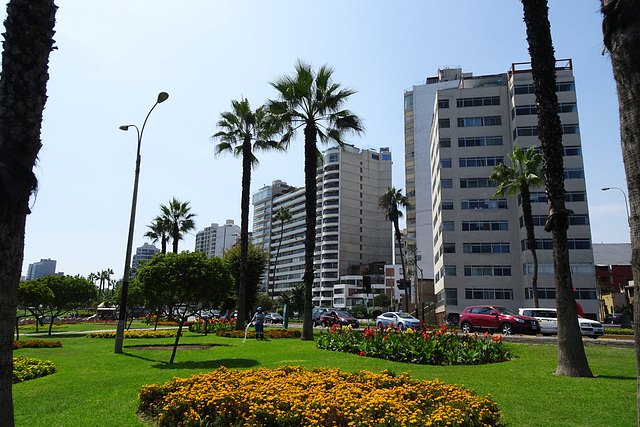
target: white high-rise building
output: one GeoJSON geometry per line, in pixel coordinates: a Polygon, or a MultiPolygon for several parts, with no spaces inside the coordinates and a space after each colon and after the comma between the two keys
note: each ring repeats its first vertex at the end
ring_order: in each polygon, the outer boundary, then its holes
{"type": "MultiPolygon", "coordinates": [[[[536,107],[530,63],[513,64],[508,72],[494,75],[474,76],[458,68],[439,70],[438,75],[405,93],[405,123],[406,185],[412,208],[407,211],[407,231],[422,256],[419,266],[433,275],[437,300],[436,312],[440,321],[449,313],[460,313],[466,306],[480,304],[497,304],[515,308],[533,305],[531,282],[533,263],[528,247],[519,198],[507,196],[493,200],[497,184],[489,179],[494,166],[504,162],[511,166],[508,156],[516,145],[523,149],[538,145],[536,107]]],[[[575,85],[570,59],[557,63],[557,92],[563,132],[566,204],[573,212],[568,233],[573,284],[576,298],[588,316],[596,318],[598,311],[594,266],[578,119],[575,85]]],[[[555,307],[555,287],[550,233],[543,231],[548,212],[544,188],[531,188],[531,194],[539,263],[538,294],[541,307],[555,307]]]]}
{"type": "Polygon", "coordinates": [[[222,257],[224,252],[236,244],[240,237],[240,226],[234,224],[234,220],[228,219],[223,226],[213,222],[209,227],[196,233],[195,251],[204,252],[210,258],[215,256],[222,257]]]}
{"type": "Polygon", "coordinates": [[[132,261],[132,268],[136,271],[139,267],[141,262],[145,262],[151,260],[156,253],[161,251],[154,244],[144,243],[143,246],[137,248],[136,252],[133,256],[132,261]]]}
{"type": "MultiPolygon", "coordinates": [[[[350,266],[377,262],[392,263],[392,225],[378,206],[379,197],[391,186],[392,170],[391,152],[386,148],[375,150],[346,146],[344,150],[339,147],[328,148],[323,154],[323,162],[318,169],[317,180],[317,217],[315,263],[315,282],[313,292],[314,305],[333,305],[333,287],[350,266]]],[[[254,214],[253,243],[270,251],[271,258],[268,277],[270,289],[274,289],[275,295],[302,282],[304,273],[305,205],[305,189],[292,187],[280,181],[274,181],[273,185],[264,187],[253,195],[254,214]],[[282,207],[288,208],[292,220],[283,224],[274,219],[275,212],[282,207]]]]}

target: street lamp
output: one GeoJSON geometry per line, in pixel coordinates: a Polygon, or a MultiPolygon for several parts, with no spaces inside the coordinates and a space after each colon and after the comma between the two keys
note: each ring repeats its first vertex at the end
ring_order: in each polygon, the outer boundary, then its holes
{"type": "Polygon", "coordinates": [[[621,188],[615,187],[604,187],[600,189],[603,191],[607,191],[611,189],[615,189],[619,190],[623,194],[625,201],[625,208],[626,208],[628,223],[630,220],[630,214],[629,209],[627,196],[625,192],[621,188]]]}
{"type": "Polygon", "coordinates": [[[151,113],[158,104],[163,102],[168,99],[169,95],[165,92],[160,92],[155,103],[148,113],[140,130],[136,125],[123,125],[118,128],[126,132],[131,127],[135,128],[137,132],[137,151],[135,175],[131,211],[126,253],[120,305],[119,315],[116,333],[114,353],[122,353],[126,315],[126,308],[128,288],[131,273],[130,270],[132,251],[138,188],[141,156],[140,154],[142,138],[146,123],[151,113]]]}

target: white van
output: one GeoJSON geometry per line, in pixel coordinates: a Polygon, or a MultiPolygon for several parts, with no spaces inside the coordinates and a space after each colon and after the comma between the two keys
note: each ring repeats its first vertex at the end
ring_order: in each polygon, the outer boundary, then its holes
{"type": "MultiPolygon", "coordinates": [[[[555,308],[519,308],[519,314],[536,318],[540,324],[540,330],[543,335],[548,335],[557,334],[557,313],[555,308]]],[[[595,338],[604,334],[604,328],[600,322],[578,316],[578,319],[582,335],[595,338]]]]}

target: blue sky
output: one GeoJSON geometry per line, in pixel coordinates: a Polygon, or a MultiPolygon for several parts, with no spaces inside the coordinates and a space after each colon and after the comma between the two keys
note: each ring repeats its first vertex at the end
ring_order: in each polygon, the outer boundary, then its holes
{"type": "MultiPolygon", "coordinates": [[[[121,124],[141,125],[160,91],[169,92],[170,98],[154,110],[145,128],[134,248],[143,244],[146,227],[172,197],[191,202],[198,230],[215,222],[223,224],[228,218],[240,222],[240,160],[228,156],[214,157],[213,135],[221,112],[229,110],[231,100],[247,97],[254,108],[276,95],[268,82],[291,72],[298,57],[317,67],[325,63],[334,67],[335,80],[358,91],[346,105],[363,119],[367,134],[347,141],[361,147],[390,147],[394,158],[393,185],[404,189],[403,152],[403,92],[443,67],[458,66],[476,75],[506,72],[513,62],[529,61],[521,5],[518,0],[386,1],[371,0],[306,2],[283,0],[261,1],[57,0],[56,49],[50,56],[50,78],[42,131],[43,147],[35,170],[41,185],[27,222],[23,272],[42,257],[58,260],[58,271],[76,275],[112,268],[120,278],[123,270],[135,164],[136,134],[117,129],[121,124]]],[[[619,141],[618,105],[609,57],[603,54],[599,0],[551,0],[549,9],[556,59],[572,58],[575,73],[593,242],[629,242],[623,194],[618,191],[602,192],[603,186],[626,188],[619,141]]],[[[253,173],[252,192],[276,179],[303,186],[302,139],[297,139],[286,154],[259,154],[260,164],[253,173]]],[[[194,249],[195,236],[188,236],[179,249],[194,249]]]]}

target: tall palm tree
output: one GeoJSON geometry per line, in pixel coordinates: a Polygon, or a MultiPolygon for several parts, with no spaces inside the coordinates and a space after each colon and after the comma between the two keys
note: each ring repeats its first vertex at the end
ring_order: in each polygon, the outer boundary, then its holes
{"type": "Polygon", "coordinates": [[[266,106],[258,107],[254,112],[251,108],[248,99],[244,98],[240,101],[232,100],[232,111],[222,113],[217,125],[221,130],[212,137],[221,141],[215,148],[216,154],[231,152],[234,156],[242,158],[241,226],[240,247],[240,268],[238,292],[238,314],[235,327],[237,331],[243,329],[247,313],[245,309],[246,303],[248,252],[248,246],[251,170],[259,164],[254,152],[259,150],[282,149],[281,143],[273,139],[279,128],[268,113],[266,106]]]}
{"type": "MultiPolygon", "coordinates": [[[[616,82],[619,101],[620,129],[622,152],[629,192],[630,212],[629,224],[631,231],[632,257],[632,268],[634,280],[634,295],[640,295],[640,107],[637,102],[640,97],[640,87],[637,83],[640,79],[640,60],[639,56],[640,34],[638,30],[640,23],[640,2],[635,0],[602,0],[603,26],[604,45],[609,52],[616,82]]],[[[636,363],[640,373],[640,333],[635,333],[636,363]]],[[[634,309],[634,330],[640,331],[640,309],[634,309]]],[[[640,382],[639,380],[637,405],[638,415],[638,425],[640,425],[640,382]]]]}
{"type": "Polygon", "coordinates": [[[99,295],[104,295],[105,283],[108,287],[108,285],[111,281],[111,275],[115,273],[114,272],[111,268],[108,268],[108,269],[98,272],[97,277],[100,283],[99,291],[99,295]]]}
{"type": "Polygon", "coordinates": [[[160,241],[161,243],[161,253],[166,255],[167,247],[167,243],[170,236],[171,230],[171,223],[167,221],[165,217],[159,216],[153,219],[151,224],[147,226],[149,230],[143,235],[150,239],[154,244],[160,241]]]}
{"type": "Polygon", "coordinates": [[[527,150],[523,150],[514,145],[513,152],[508,155],[512,163],[510,167],[502,163],[494,167],[490,178],[498,183],[494,199],[502,197],[506,192],[512,197],[519,193],[522,200],[523,217],[529,249],[532,255],[534,269],[532,280],[532,287],[534,303],[534,307],[539,307],[537,288],[538,268],[538,262],[535,244],[535,234],[533,222],[530,192],[530,187],[541,187],[544,182],[541,169],[542,157],[533,146],[527,150]]]}
{"type": "Polygon", "coordinates": [[[11,0],[7,4],[0,81],[0,243],[0,363],[0,419],[5,426],[13,427],[14,423],[12,392],[14,329],[17,303],[17,294],[23,260],[26,216],[29,212],[29,195],[37,189],[37,180],[32,170],[41,146],[40,135],[43,111],[47,97],[48,67],[49,55],[52,50],[56,7],[53,0],[11,0]]]}
{"type": "Polygon", "coordinates": [[[399,220],[403,215],[399,208],[400,207],[408,207],[409,203],[408,198],[402,194],[402,189],[397,190],[393,187],[389,187],[385,193],[380,197],[378,205],[379,208],[384,210],[386,219],[392,222],[394,229],[399,251],[401,262],[405,294],[405,311],[408,311],[408,292],[406,267],[402,247],[402,235],[399,226],[399,220]]]}
{"type": "Polygon", "coordinates": [[[285,224],[291,221],[292,215],[287,207],[280,207],[275,213],[273,219],[280,222],[280,236],[276,253],[273,269],[272,282],[271,291],[272,299],[275,291],[276,270],[280,251],[284,232],[284,228],[285,224]]]}
{"type": "Polygon", "coordinates": [[[295,66],[295,73],[290,76],[283,76],[270,84],[277,90],[279,99],[268,101],[269,109],[278,119],[289,125],[282,140],[288,143],[299,129],[303,128],[305,145],[304,150],[305,163],[304,167],[305,185],[305,271],[303,280],[305,285],[304,319],[301,340],[313,340],[312,304],[312,290],[314,279],[314,255],[316,235],[316,208],[317,186],[316,179],[318,156],[317,142],[319,138],[322,143],[333,141],[343,146],[343,136],[348,133],[362,133],[363,127],[360,118],[347,109],[341,109],[347,100],[356,91],[346,88],[341,88],[341,84],[332,82],[333,69],[326,65],[321,66],[315,73],[310,65],[299,60],[295,66]]]}
{"type": "Polygon", "coordinates": [[[173,253],[178,254],[178,242],[183,239],[183,233],[187,233],[195,228],[195,223],[193,219],[196,215],[196,214],[190,212],[189,202],[180,202],[174,196],[167,207],[161,204],[160,207],[162,213],[161,217],[170,225],[170,235],[172,239],[173,253]]]}
{"type": "Polygon", "coordinates": [[[522,0],[530,57],[538,117],[538,125],[539,139],[541,143],[546,191],[549,214],[544,230],[552,232],[554,270],[558,319],[558,362],[556,374],[574,377],[593,377],[586,356],[578,321],[577,308],[573,290],[567,241],[568,217],[571,213],[565,206],[564,170],[561,121],[558,115],[558,102],[556,91],[555,59],[548,16],[547,0],[522,0]]]}

